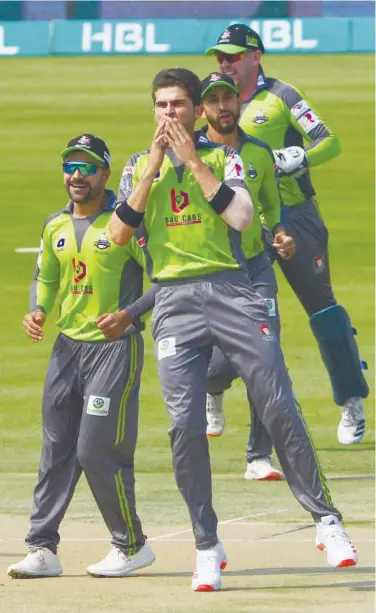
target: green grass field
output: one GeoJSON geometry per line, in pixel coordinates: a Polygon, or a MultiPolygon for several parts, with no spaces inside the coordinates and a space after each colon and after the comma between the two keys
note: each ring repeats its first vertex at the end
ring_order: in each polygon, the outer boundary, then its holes
{"type": "MultiPolygon", "coordinates": [[[[0,331],[1,362],[0,455],[0,513],[9,527],[0,536],[23,538],[26,528],[41,445],[40,418],[41,391],[49,353],[56,331],[51,317],[44,342],[36,347],[25,337],[20,324],[28,308],[28,294],[36,256],[15,254],[17,247],[37,247],[44,218],[66,205],[59,154],[69,138],[88,131],[104,138],[110,147],[113,163],[110,186],[116,191],[122,168],[131,153],[145,149],[150,142],[154,126],[150,93],[151,80],[159,69],[173,65],[188,67],[204,78],[215,67],[211,58],[185,56],[181,57],[132,57],[1,59],[2,108],[0,128],[2,150],[0,170],[2,215],[0,233],[2,325],[0,331]]],[[[347,307],[357,331],[362,358],[369,362],[368,380],[373,391],[374,355],[374,64],[372,56],[270,56],[265,57],[264,71],[301,87],[317,106],[325,120],[340,137],[343,152],[338,159],[312,172],[320,206],[331,235],[331,272],[337,300],[347,307]]],[[[373,481],[350,479],[353,475],[368,476],[374,472],[374,396],[367,399],[367,432],[363,444],[345,448],[337,442],[336,431],[341,412],[332,402],[329,381],[304,313],[285,281],[279,275],[283,346],[290,373],[325,471],[331,476],[349,476],[349,481],[331,480],[335,502],[343,507],[348,524],[369,525],[373,517],[373,481]]],[[[160,394],[151,338],[147,329],[145,365],[142,384],[140,432],[136,459],[139,511],[147,526],[164,526],[163,534],[174,531],[174,525],[189,527],[186,509],[173,483],[167,430],[169,424],[160,394]]],[[[311,521],[294,500],[285,484],[248,484],[241,479],[245,466],[244,449],[248,435],[249,414],[243,384],[238,381],[226,397],[227,427],[223,438],[211,442],[216,507],[222,520],[288,507],[290,514],[279,517],[278,522],[287,522],[291,516],[305,522],[311,521]]],[[[72,521],[100,524],[98,513],[84,482],[80,486],[69,516],[72,521]]],[[[266,610],[300,611],[293,584],[281,593],[281,600],[266,610]]],[[[131,611],[186,611],[193,609],[167,605],[159,609],[151,600],[145,608],[134,606],[131,611]]],[[[235,612],[249,611],[237,586],[235,612]]],[[[227,599],[217,610],[221,613],[233,602],[227,599]]],[[[51,606],[48,611],[82,610],[51,606]]],[[[264,565],[278,566],[278,559],[272,559],[264,565]]],[[[182,586],[190,582],[186,573],[182,586]]],[[[45,613],[41,607],[30,610],[45,613]]],[[[346,597],[343,605],[353,602],[346,597]]]]}

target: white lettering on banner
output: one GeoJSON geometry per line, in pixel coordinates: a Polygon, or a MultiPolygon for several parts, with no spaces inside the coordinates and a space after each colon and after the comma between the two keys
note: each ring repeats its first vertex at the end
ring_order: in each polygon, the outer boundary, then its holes
{"type": "Polygon", "coordinates": [[[291,21],[285,20],[266,20],[262,22],[255,20],[250,22],[250,27],[256,31],[262,37],[266,50],[284,50],[290,47],[293,49],[313,49],[317,47],[319,41],[315,39],[303,39],[303,20],[297,19],[291,21]]]}
{"type": "Polygon", "coordinates": [[[104,23],[102,31],[93,33],[92,23],[88,22],[83,24],[82,33],[82,49],[85,53],[93,51],[93,43],[97,42],[102,43],[102,52],[134,53],[138,53],[144,50],[150,53],[165,53],[170,51],[171,45],[167,43],[157,43],[155,25],[151,23],[146,24],[144,33],[142,24],[125,22],[115,24],[113,29],[112,24],[104,23]]]}
{"type": "Polygon", "coordinates": [[[120,52],[137,53],[143,49],[143,36],[141,24],[135,23],[121,23],[115,25],[115,51],[120,52]]]}
{"type": "Polygon", "coordinates": [[[1,26],[0,29],[0,56],[10,56],[18,54],[20,50],[20,46],[6,46],[5,43],[5,28],[1,26]]]}
{"type": "Polygon", "coordinates": [[[293,25],[293,32],[294,48],[301,49],[312,49],[316,48],[318,44],[318,40],[313,39],[309,39],[303,40],[303,24],[302,20],[294,20],[293,25]]]}
{"type": "Polygon", "coordinates": [[[155,25],[153,24],[146,24],[146,51],[152,53],[165,53],[169,51],[171,47],[171,45],[167,43],[155,43],[156,38],[155,25]]]}
{"type": "Polygon", "coordinates": [[[102,32],[98,32],[93,35],[92,28],[92,23],[84,23],[82,30],[82,50],[85,52],[90,52],[92,49],[92,42],[102,42],[102,52],[110,52],[112,49],[112,28],[111,24],[104,24],[102,32]]]}

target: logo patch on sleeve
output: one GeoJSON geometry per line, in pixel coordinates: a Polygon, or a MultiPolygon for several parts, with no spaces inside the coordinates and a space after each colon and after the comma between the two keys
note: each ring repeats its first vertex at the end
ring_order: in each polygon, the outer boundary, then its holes
{"type": "Polygon", "coordinates": [[[92,395],[90,395],[88,400],[87,407],[87,414],[98,416],[107,416],[109,412],[110,402],[111,399],[107,397],[103,397],[92,395]]]}
{"type": "Polygon", "coordinates": [[[310,105],[304,100],[302,99],[296,103],[291,109],[291,111],[292,115],[296,118],[298,118],[303,114],[310,110],[310,105]]]}
{"type": "Polygon", "coordinates": [[[169,337],[158,341],[158,361],[168,357],[176,355],[176,337],[169,337]]]}
{"type": "Polygon", "coordinates": [[[268,313],[269,317],[275,317],[276,315],[276,302],[274,298],[266,298],[265,301],[266,307],[267,305],[268,313]]]}
{"type": "Polygon", "coordinates": [[[309,111],[304,113],[298,120],[298,122],[306,133],[308,133],[312,130],[318,125],[321,124],[321,121],[313,111],[309,110],[309,111]]]}

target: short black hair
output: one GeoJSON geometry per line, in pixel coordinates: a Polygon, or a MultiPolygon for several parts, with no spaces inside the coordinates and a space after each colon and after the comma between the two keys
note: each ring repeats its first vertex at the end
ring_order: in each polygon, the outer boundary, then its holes
{"type": "Polygon", "coordinates": [[[152,97],[154,105],[156,99],[155,94],[159,89],[177,86],[185,90],[195,107],[201,104],[202,85],[198,76],[190,70],[183,68],[170,68],[161,70],[155,77],[152,84],[152,97]]]}

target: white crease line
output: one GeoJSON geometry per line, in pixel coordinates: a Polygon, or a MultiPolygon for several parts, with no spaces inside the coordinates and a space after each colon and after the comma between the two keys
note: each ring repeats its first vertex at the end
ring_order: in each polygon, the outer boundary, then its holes
{"type": "MultiPolygon", "coordinates": [[[[247,538],[231,539],[221,538],[221,542],[226,543],[243,543],[256,542],[257,544],[268,543],[280,543],[286,545],[286,539],[279,539],[273,538],[260,540],[259,536],[254,538],[247,538]]],[[[74,543],[109,542],[109,537],[107,538],[62,538],[60,542],[65,543],[70,542],[74,543]]],[[[165,539],[162,537],[158,537],[158,541],[165,543],[190,543],[194,542],[193,537],[188,539],[165,539]]],[[[24,543],[24,538],[0,538],[0,543],[13,542],[20,542],[24,543]]],[[[289,539],[288,543],[313,543],[312,539],[289,539]]],[[[356,539],[357,543],[375,543],[374,539],[356,539]]],[[[152,541],[154,538],[148,538],[148,541],[152,541]]]]}
{"type": "Polygon", "coordinates": [[[15,251],[17,253],[37,253],[39,252],[39,248],[16,248],[15,251]]]}
{"type": "MultiPolygon", "coordinates": [[[[278,514],[288,512],[288,509],[281,509],[279,510],[267,511],[255,514],[251,514],[244,516],[218,522],[218,525],[223,525],[235,522],[254,517],[260,517],[270,515],[278,514]]],[[[155,537],[148,539],[150,541],[165,539],[182,534],[191,533],[193,529],[189,528],[184,530],[155,537]]]]}

